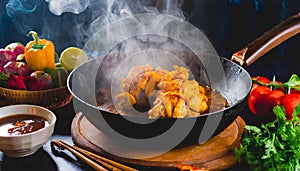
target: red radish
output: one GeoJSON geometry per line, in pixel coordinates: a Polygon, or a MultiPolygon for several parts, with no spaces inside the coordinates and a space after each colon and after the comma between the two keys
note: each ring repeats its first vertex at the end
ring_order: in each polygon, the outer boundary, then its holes
{"type": "Polygon", "coordinates": [[[30,71],[26,63],[22,62],[20,62],[10,61],[6,63],[3,67],[3,69],[5,73],[21,75],[25,77],[29,75],[30,73],[30,71]]]}
{"type": "Polygon", "coordinates": [[[53,87],[53,81],[51,76],[45,72],[43,71],[35,71],[30,74],[26,81],[28,89],[34,91],[42,90],[47,89],[49,89],[53,87]]]}
{"type": "Polygon", "coordinates": [[[16,57],[17,56],[20,54],[24,54],[24,49],[25,49],[24,45],[19,42],[13,42],[15,43],[11,43],[6,46],[5,49],[8,49],[14,52],[16,57]]]}
{"type": "Polygon", "coordinates": [[[11,61],[15,61],[16,56],[14,52],[8,49],[0,49],[0,66],[4,66],[7,62],[11,61]]]}

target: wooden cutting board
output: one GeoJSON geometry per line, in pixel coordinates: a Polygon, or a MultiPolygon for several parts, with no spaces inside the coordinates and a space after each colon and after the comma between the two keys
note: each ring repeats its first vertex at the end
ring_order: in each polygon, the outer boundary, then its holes
{"type": "Polygon", "coordinates": [[[122,163],[130,165],[142,170],[152,170],[159,169],[176,170],[178,164],[186,164],[210,170],[220,170],[228,168],[234,165],[236,161],[232,150],[239,145],[240,140],[245,124],[244,120],[240,117],[239,117],[227,128],[222,132],[209,140],[203,144],[198,144],[177,148],[160,155],[148,158],[142,158],[134,159],[116,156],[105,151],[104,149],[119,150],[123,153],[127,153],[134,156],[137,155],[142,155],[147,156],[147,151],[143,150],[129,150],[126,148],[122,148],[119,142],[115,142],[95,127],[86,119],[82,113],[78,113],[74,118],[71,127],[71,133],[73,141],[75,145],[100,155],[122,163]]]}

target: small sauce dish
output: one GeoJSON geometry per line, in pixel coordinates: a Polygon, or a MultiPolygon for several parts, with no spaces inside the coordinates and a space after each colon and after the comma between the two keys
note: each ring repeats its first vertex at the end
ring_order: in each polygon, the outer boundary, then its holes
{"type": "Polygon", "coordinates": [[[19,104],[17,105],[13,105],[2,107],[0,109],[0,150],[10,157],[24,157],[32,154],[36,152],[40,148],[49,140],[52,135],[54,131],[56,120],[55,114],[51,111],[43,107],[35,105],[23,104],[19,104]]]}

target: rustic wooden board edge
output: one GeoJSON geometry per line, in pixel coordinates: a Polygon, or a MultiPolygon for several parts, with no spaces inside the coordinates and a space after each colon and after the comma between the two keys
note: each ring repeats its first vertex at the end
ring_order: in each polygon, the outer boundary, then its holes
{"type": "MultiPolygon", "coordinates": [[[[124,163],[129,165],[147,169],[152,170],[158,169],[175,170],[177,165],[182,163],[174,162],[167,162],[169,163],[162,162],[152,161],[146,164],[145,161],[140,160],[136,159],[131,159],[119,157],[111,154],[102,149],[96,145],[90,142],[82,133],[82,131],[78,125],[80,125],[81,120],[84,119],[84,115],[81,113],[77,113],[74,118],[71,125],[71,131],[72,139],[75,145],[95,153],[119,162],[124,163]]],[[[191,165],[211,170],[221,170],[226,169],[236,164],[236,161],[232,150],[229,150],[227,153],[213,160],[209,161],[205,163],[200,163],[195,162],[191,165]]],[[[234,122],[238,127],[239,131],[238,132],[238,139],[237,143],[233,145],[232,149],[233,148],[238,147],[240,139],[246,124],[244,120],[240,116],[234,122]]]]}

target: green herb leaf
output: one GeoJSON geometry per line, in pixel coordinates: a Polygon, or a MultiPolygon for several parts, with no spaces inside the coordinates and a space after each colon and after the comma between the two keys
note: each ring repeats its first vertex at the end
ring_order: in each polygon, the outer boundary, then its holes
{"type": "Polygon", "coordinates": [[[0,72],[0,82],[2,80],[3,81],[8,80],[10,76],[10,74],[6,74],[2,72],[0,72]]]}
{"type": "Polygon", "coordinates": [[[236,157],[238,161],[244,160],[248,163],[252,170],[256,171],[263,170],[270,171],[279,170],[296,171],[300,171],[300,119],[298,115],[300,114],[300,103],[294,110],[293,118],[287,121],[283,106],[278,106],[274,107],[273,111],[277,118],[272,122],[266,124],[262,124],[260,127],[247,125],[245,128],[246,132],[243,134],[240,145],[240,148],[234,150],[236,157]]]}
{"type": "Polygon", "coordinates": [[[283,85],[285,86],[292,87],[296,86],[300,86],[300,81],[299,77],[295,74],[293,74],[288,81],[289,82],[284,83],[283,85]]]}
{"type": "Polygon", "coordinates": [[[8,81],[7,83],[8,78],[9,80],[10,74],[6,74],[2,72],[0,72],[0,87],[7,87],[8,81]]]}

